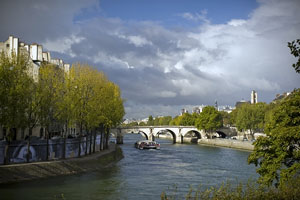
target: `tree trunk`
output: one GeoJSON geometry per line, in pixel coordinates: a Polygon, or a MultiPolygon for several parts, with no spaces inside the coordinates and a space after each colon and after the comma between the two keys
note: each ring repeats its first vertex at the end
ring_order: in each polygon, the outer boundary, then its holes
{"type": "Polygon", "coordinates": [[[94,136],[93,134],[94,139],[93,148],[93,153],[95,153],[96,139],[96,130],[95,129],[93,130],[94,136]]]}
{"type": "Polygon", "coordinates": [[[46,137],[46,160],[49,160],[49,130],[50,129],[46,128],[47,129],[46,132],[47,130],[46,137]]]}
{"type": "Polygon", "coordinates": [[[89,136],[90,140],[89,153],[90,155],[92,152],[92,141],[93,141],[92,137],[93,139],[92,135],[92,131],[90,131],[90,138],[89,136]]]}
{"type": "Polygon", "coordinates": [[[100,140],[100,149],[102,152],[103,148],[103,143],[104,145],[103,140],[104,140],[103,137],[103,128],[101,128],[100,131],[100,137],[101,135],[100,140]]]}
{"type": "Polygon", "coordinates": [[[68,126],[66,122],[65,127],[63,139],[63,155],[62,156],[64,160],[66,157],[66,142],[67,134],[68,126]]]}
{"type": "Polygon", "coordinates": [[[100,132],[99,143],[99,151],[101,151],[101,145],[102,139],[101,134],[101,130],[100,128],[100,132]]]}
{"type": "Polygon", "coordinates": [[[86,144],[85,151],[85,155],[87,155],[88,147],[88,131],[86,129],[87,133],[85,139],[86,137],[86,144]]]}
{"type": "Polygon", "coordinates": [[[105,146],[107,150],[109,147],[109,130],[111,129],[107,128],[106,129],[106,139],[105,143],[106,141],[105,146]]]}
{"type": "Polygon", "coordinates": [[[27,148],[26,161],[28,164],[30,161],[30,153],[31,155],[30,146],[30,140],[31,136],[29,136],[27,143],[27,148]]]}
{"type": "Polygon", "coordinates": [[[27,148],[26,161],[27,163],[30,162],[31,153],[30,148],[30,141],[32,134],[32,132],[33,128],[31,127],[29,127],[29,135],[27,143],[27,148]]]}
{"type": "Polygon", "coordinates": [[[4,156],[4,164],[9,164],[10,158],[9,160],[8,155],[9,143],[7,140],[6,142],[4,156]]]}
{"type": "Polygon", "coordinates": [[[82,124],[80,124],[80,129],[79,138],[78,149],[79,147],[78,152],[78,157],[82,156],[81,155],[81,145],[82,131],[82,124]]]}

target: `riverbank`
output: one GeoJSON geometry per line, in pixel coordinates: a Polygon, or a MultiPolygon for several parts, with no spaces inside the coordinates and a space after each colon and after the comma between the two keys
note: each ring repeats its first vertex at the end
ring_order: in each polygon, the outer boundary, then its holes
{"type": "MultiPolygon", "coordinates": [[[[200,145],[214,146],[231,148],[238,149],[242,150],[253,151],[254,147],[255,146],[251,143],[253,142],[245,141],[236,140],[226,139],[215,138],[213,139],[198,139],[197,143],[200,145]]],[[[172,140],[172,136],[166,135],[160,135],[159,138],[167,139],[172,140]]],[[[183,138],[183,142],[186,143],[192,143],[191,140],[192,142],[191,138],[183,138]]]]}
{"type": "Polygon", "coordinates": [[[100,170],[111,165],[115,163],[123,158],[123,153],[121,148],[115,144],[111,144],[108,150],[101,151],[90,155],[79,158],[74,158],[63,160],[42,162],[28,163],[8,165],[4,165],[0,166],[0,184],[20,182],[25,181],[43,178],[58,176],[76,174],[85,172],[90,171],[100,170]]]}
{"type": "Polygon", "coordinates": [[[216,139],[198,139],[198,144],[203,145],[215,146],[224,147],[239,149],[244,150],[253,151],[254,147],[255,146],[251,143],[253,142],[245,141],[236,140],[226,139],[220,139],[214,138],[216,139]]]}

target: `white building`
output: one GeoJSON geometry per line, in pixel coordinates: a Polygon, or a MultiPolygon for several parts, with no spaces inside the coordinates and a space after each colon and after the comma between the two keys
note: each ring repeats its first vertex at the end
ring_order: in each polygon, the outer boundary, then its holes
{"type": "Polygon", "coordinates": [[[224,106],[220,106],[218,107],[218,111],[223,111],[229,113],[231,113],[234,108],[228,105],[224,106]]]}
{"type": "Polygon", "coordinates": [[[180,115],[181,117],[184,113],[188,113],[188,110],[184,108],[182,109],[181,110],[180,115]]]}
{"type": "Polygon", "coordinates": [[[257,92],[254,90],[252,90],[251,95],[251,104],[256,104],[258,101],[257,96],[257,92]]]}
{"type": "Polygon", "coordinates": [[[62,61],[64,60],[58,59],[51,59],[50,53],[48,52],[43,52],[43,46],[35,43],[29,45],[24,43],[25,42],[20,42],[19,38],[13,37],[14,36],[9,36],[8,40],[3,42],[0,42],[0,53],[4,52],[7,56],[12,57],[14,53],[17,57],[20,53],[25,55],[26,56],[30,57],[29,62],[31,68],[30,68],[28,73],[32,75],[35,81],[37,81],[38,80],[39,68],[42,62],[52,63],[52,64],[56,65],[64,71],[68,73],[70,69],[70,64],[67,64],[62,61]]]}

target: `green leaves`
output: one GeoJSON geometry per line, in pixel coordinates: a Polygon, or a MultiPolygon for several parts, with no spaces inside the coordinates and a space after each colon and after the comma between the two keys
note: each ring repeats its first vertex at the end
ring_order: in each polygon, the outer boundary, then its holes
{"type": "Polygon", "coordinates": [[[216,110],[213,106],[208,106],[204,108],[203,109],[196,121],[195,126],[200,130],[202,129],[206,131],[204,132],[208,132],[211,133],[221,127],[222,127],[223,123],[222,122],[222,117],[221,113],[216,110]]]}
{"type": "Polygon", "coordinates": [[[257,171],[260,175],[259,182],[266,185],[277,184],[281,184],[295,176],[299,176],[300,168],[300,96],[300,89],[297,89],[279,104],[275,105],[272,105],[272,110],[268,111],[268,114],[266,118],[266,127],[265,132],[268,137],[261,137],[253,144],[255,145],[254,150],[248,158],[248,162],[260,166],[257,171]]]}
{"type": "Polygon", "coordinates": [[[250,130],[251,134],[253,134],[255,130],[263,129],[265,122],[264,124],[265,113],[267,106],[265,103],[250,104],[246,103],[236,109],[235,113],[235,124],[240,131],[243,130],[250,130]]]}
{"type": "Polygon", "coordinates": [[[290,42],[288,42],[288,47],[290,48],[291,54],[295,56],[297,59],[298,57],[298,61],[294,64],[292,65],[296,72],[299,73],[300,73],[300,39],[297,39],[297,40],[290,42]]]}

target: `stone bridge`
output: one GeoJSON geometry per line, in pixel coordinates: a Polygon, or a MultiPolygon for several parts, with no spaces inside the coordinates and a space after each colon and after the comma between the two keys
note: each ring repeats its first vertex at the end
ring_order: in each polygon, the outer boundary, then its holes
{"type": "MultiPolygon", "coordinates": [[[[123,143],[123,135],[129,133],[138,133],[144,136],[147,140],[151,140],[154,141],[156,137],[157,138],[158,138],[160,134],[169,133],[171,134],[173,139],[173,143],[183,143],[185,137],[187,137],[197,139],[207,138],[206,134],[203,130],[199,131],[195,126],[133,126],[131,127],[120,127],[111,129],[110,131],[113,136],[117,138],[117,143],[123,143]]],[[[226,136],[230,136],[235,134],[236,129],[229,127],[224,127],[222,128],[217,130],[215,134],[216,136],[225,138],[226,136]]]]}

